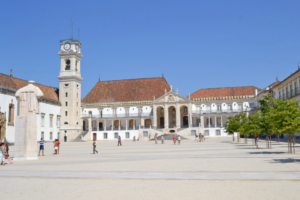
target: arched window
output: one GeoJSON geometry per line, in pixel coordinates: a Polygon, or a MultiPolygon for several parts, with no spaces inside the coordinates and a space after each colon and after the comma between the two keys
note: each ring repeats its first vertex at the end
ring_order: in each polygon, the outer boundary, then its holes
{"type": "Polygon", "coordinates": [[[10,102],[9,106],[8,121],[8,126],[14,126],[14,107],[13,100],[11,100],[11,104],[10,102]]]}
{"type": "Polygon", "coordinates": [[[70,70],[70,60],[68,60],[70,59],[66,60],[66,63],[65,70],[70,70]]]}
{"type": "Polygon", "coordinates": [[[65,125],[68,125],[68,122],[64,122],[65,125]]]}

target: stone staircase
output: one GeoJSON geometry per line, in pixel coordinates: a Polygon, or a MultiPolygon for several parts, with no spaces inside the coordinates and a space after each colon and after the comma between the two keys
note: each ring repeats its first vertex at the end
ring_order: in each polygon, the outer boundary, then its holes
{"type": "MultiPolygon", "coordinates": [[[[173,140],[173,134],[165,134],[163,135],[165,140],[173,140]]],[[[187,138],[180,136],[181,138],[181,140],[189,140],[187,138]]],[[[161,140],[161,136],[158,136],[158,140],[161,140]]],[[[155,138],[151,139],[151,140],[155,140],[153,139],[155,138]]]]}

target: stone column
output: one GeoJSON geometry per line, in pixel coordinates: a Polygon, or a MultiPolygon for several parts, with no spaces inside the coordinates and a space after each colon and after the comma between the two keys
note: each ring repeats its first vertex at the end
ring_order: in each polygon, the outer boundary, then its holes
{"type": "Polygon", "coordinates": [[[217,120],[216,122],[217,119],[215,115],[215,129],[217,126],[217,120]]]}
{"type": "Polygon", "coordinates": [[[141,120],[141,126],[144,127],[145,126],[144,119],[143,118],[139,119],[141,120]]]}
{"type": "Polygon", "coordinates": [[[128,119],[126,119],[126,130],[128,130],[128,119]]]}
{"type": "Polygon", "coordinates": [[[190,104],[188,107],[188,117],[189,127],[192,127],[192,109],[191,111],[192,108],[190,104]]]}
{"type": "Polygon", "coordinates": [[[96,123],[97,131],[99,131],[99,120],[96,120],[96,123]]]}
{"type": "Polygon", "coordinates": [[[168,120],[169,116],[168,106],[165,106],[164,109],[164,122],[165,126],[164,124],[166,130],[167,129],[169,128],[169,118],[168,120]]]}
{"type": "Polygon", "coordinates": [[[157,108],[154,104],[153,107],[153,122],[152,123],[154,127],[157,127],[157,108]]]}
{"type": "Polygon", "coordinates": [[[111,120],[112,126],[111,125],[111,129],[112,131],[114,127],[114,123],[113,120],[111,120]]]}
{"type": "Polygon", "coordinates": [[[88,118],[88,130],[91,134],[92,128],[92,118],[88,118]]]}
{"type": "Polygon", "coordinates": [[[221,116],[221,127],[223,127],[222,114],[221,116]]]}
{"type": "Polygon", "coordinates": [[[119,130],[121,130],[121,120],[119,118],[119,130]]]}
{"type": "Polygon", "coordinates": [[[181,128],[181,124],[180,113],[180,105],[177,105],[176,108],[176,126],[177,128],[181,128]]]}
{"type": "Polygon", "coordinates": [[[106,131],[106,120],[104,120],[104,131],[106,131]]]}

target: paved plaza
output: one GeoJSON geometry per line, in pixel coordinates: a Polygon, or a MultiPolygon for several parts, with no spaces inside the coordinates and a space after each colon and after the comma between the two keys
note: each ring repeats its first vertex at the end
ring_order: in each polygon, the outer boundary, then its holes
{"type": "MultiPolygon", "coordinates": [[[[165,144],[154,144],[154,141],[139,141],[134,143],[130,141],[123,141],[123,146],[118,147],[116,141],[99,141],[97,147],[99,154],[92,154],[92,142],[62,143],[60,149],[60,155],[53,155],[53,143],[45,143],[45,156],[41,156],[35,161],[15,161],[13,165],[0,166],[1,186],[1,196],[10,199],[86,199],[90,198],[99,199],[221,199],[299,199],[298,189],[300,185],[300,154],[287,154],[287,144],[283,142],[279,143],[273,143],[273,149],[265,149],[265,144],[261,141],[261,149],[257,150],[252,145],[252,141],[248,139],[248,144],[244,144],[244,139],[241,139],[240,143],[232,142],[232,137],[224,138],[209,138],[204,142],[199,143],[189,140],[183,140],[181,145],[173,145],[172,141],[165,141],[165,144]]],[[[11,147],[11,156],[14,156],[14,147],[11,147]]],[[[299,142],[295,150],[300,153],[299,142]]]]}

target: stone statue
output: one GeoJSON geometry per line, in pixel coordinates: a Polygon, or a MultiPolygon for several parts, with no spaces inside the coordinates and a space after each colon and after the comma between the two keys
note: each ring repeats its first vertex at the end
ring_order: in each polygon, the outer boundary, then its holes
{"type": "Polygon", "coordinates": [[[19,114],[16,119],[15,128],[15,153],[14,160],[31,160],[38,159],[37,154],[37,115],[39,112],[39,105],[38,100],[43,96],[43,92],[37,87],[33,85],[34,83],[33,81],[29,81],[29,85],[26,86],[20,89],[16,92],[16,97],[18,101],[19,105],[19,114]]]}
{"type": "MultiPolygon", "coordinates": [[[[43,92],[37,87],[33,85],[34,83],[34,81],[29,81],[29,85],[26,86],[18,90],[15,95],[19,102],[27,102],[28,107],[26,108],[28,109],[27,112],[33,112],[37,114],[39,113],[39,107],[38,100],[43,96],[43,92]]],[[[21,107],[21,109],[24,108],[26,107],[21,107]]],[[[26,113],[26,110],[25,109],[22,113],[25,111],[26,113]]]]}

